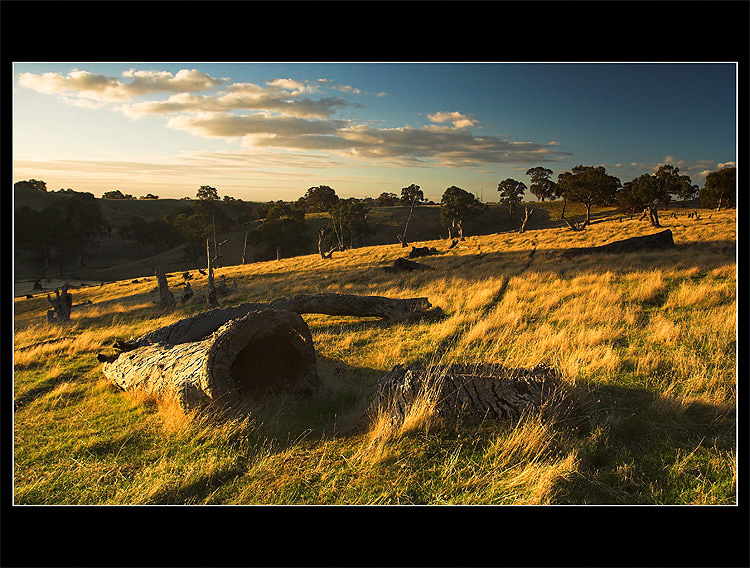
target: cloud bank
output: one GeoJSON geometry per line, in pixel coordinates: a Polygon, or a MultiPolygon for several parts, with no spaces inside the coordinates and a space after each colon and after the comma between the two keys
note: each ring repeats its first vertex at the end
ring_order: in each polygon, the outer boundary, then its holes
{"type": "Polygon", "coordinates": [[[327,80],[301,81],[290,78],[275,78],[262,85],[245,82],[230,83],[229,79],[212,77],[195,69],[183,69],[177,72],[128,69],[118,78],[76,70],[64,75],[57,73],[19,74],[18,85],[46,94],[57,95],[67,104],[97,108],[108,106],[134,119],[146,116],[165,116],[165,127],[183,131],[195,136],[228,139],[245,148],[270,148],[288,150],[314,150],[358,159],[381,160],[416,165],[423,164],[471,166],[490,163],[529,164],[557,161],[571,154],[559,150],[557,142],[539,143],[515,141],[500,135],[477,136],[470,130],[479,127],[479,121],[456,110],[438,110],[426,115],[430,123],[417,127],[378,128],[350,119],[336,118],[336,114],[362,106],[344,97],[363,96],[361,89],[327,80]],[[162,98],[148,96],[161,94],[162,98]]]}

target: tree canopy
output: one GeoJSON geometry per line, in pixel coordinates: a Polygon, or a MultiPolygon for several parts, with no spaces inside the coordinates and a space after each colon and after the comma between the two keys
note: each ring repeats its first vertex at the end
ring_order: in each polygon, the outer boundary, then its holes
{"type": "Polygon", "coordinates": [[[617,203],[617,193],[621,186],[620,180],[616,177],[607,174],[604,166],[588,166],[580,165],[573,168],[571,172],[564,172],[558,175],[558,191],[568,201],[580,203],[586,207],[586,218],[583,226],[590,224],[590,213],[592,205],[613,205],[617,203]]]}
{"type": "Polygon", "coordinates": [[[400,202],[400,198],[394,193],[384,192],[379,195],[376,201],[379,206],[392,206],[397,204],[400,202]]]}
{"type": "Polygon", "coordinates": [[[442,221],[448,228],[449,238],[453,237],[454,231],[457,231],[460,238],[464,239],[463,230],[463,222],[468,219],[477,215],[486,209],[487,206],[477,199],[474,195],[459,187],[455,186],[451,186],[445,190],[442,196],[440,216],[442,221]]]}
{"type": "Polygon", "coordinates": [[[282,201],[271,203],[264,219],[259,225],[247,234],[250,241],[259,245],[264,245],[263,249],[255,255],[256,260],[270,260],[282,256],[292,256],[309,252],[311,240],[307,233],[307,226],[304,220],[304,212],[298,208],[282,201]]]}
{"type": "Polygon", "coordinates": [[[725,167],[718,171],[709,173],[706,178],[705,186],[699,191],[699,196],[703,207],[711,208],[716,207],[718,211],[723,206],[732,206],[735,204],[736,188],[736,167],[725,167]]]}
{"type": "Polygon", "coordinates": [[[406,204],[413,206],[425,200],[423,192],[419,185],[413,184],[408,186],[401,189],[401,201],[406,204]]]}
{"type": "Polygon", "coordinates": [[[137,199],[133,195],[129,194],[123,194],[119,189],[115,189],[110,191],[104,192],[102,196],[103,199],[118,200],[132,200],[137,199]]]}
{"type": "Polygon", "coordinates": [[[527,188],[524,183],[511,178],[507,178],[498,184],[498,190],[500,193],[500,202],[505,204],[508,208],[509,213],[509,217],[512,217],[513,208],[521,204],[524,193],[527,188]]]}
{"type": "Polygon", "coordinates": [[[307,211],[312,212],[327,212],[340,200],[336,194],[334,189],[325,185],[321,185],[309,188],[304,196],[304,206],[307,211]]]}
{"type": "Polygon", "coordinates": [[[217,200],[194,200],[189,204],[178,208],[173,214],[165,216],[164,220],[178,232],[186,246],[186,252],[191,260],[198,261],[205,252],[205,239],[213,237],[214,229],[221,230],[231,226],[231,220],[222,210],[217,200]]]}
{"type": "Polygon", "coordinates": [[[547,199],[553,200],[557,198],[555,191],[557,185],[550,178],[553,173],[552,170],[540,166],[527,170],[526,175],[530,176],[531,180],[529,191],[543,202],[547,199]]]}
{"type": "Polygon", "coordinates": [[[27,180],[19,181],[14,184],[14,189],[33,189],[31,190],[46,192],[47,190],[46,186],[46,182],[39,180],[31,179],[27,180]]]}
{"type": "Polygon", "coordinates": [[[662,164],[654,175],[655,180],[657,184],[658,202],[662,205],[666,206],[671,199],[671,195],[675,195],[681,199],[685,200],[694,198],[699,186],[693,184],[689,176],[685,175],[679,175],[679,167],[674,167],[669,164],[662,164]]]}
{"type": "Polygon", "coordinates": [[[370,209],[367,205],[353,198],[341,199],[329,210],[331,220],[326,229],[323,244],[329,246],[333,245],[339,250],[345,250],[358,245],[363,238],[374,232],[373,227],[369,224],[368,216],[370,209]]]}
{"type": "Polygon", "coordinates": [[[218,201],[219,197],[217,189],[208,185],[204,185],[199,187],[197,191],[196,197],[200,200],[213,201],[213,200],[218,201]]]}

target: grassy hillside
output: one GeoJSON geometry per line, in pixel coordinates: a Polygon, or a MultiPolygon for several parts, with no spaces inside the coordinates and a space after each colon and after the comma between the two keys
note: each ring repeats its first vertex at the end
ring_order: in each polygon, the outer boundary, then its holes
{"type": "MultiPolygon", "coordinates": [[[[581,232],[552,228],[469,237],[450,251],[441,239],[416,243],[436,247],[442,254],[424,259],[435,271],[395,274],[381,269],[405,252],[397,245],[370,246],[335,254],[329,261],[314,255],[219,269],[219,274],[238,280],[239,292],[224,303],[267,300],[299,293],[334,292],[427,298],[448,315],[441,321],[388,324],[377,319],[307,315],[327,393],[307,402],[279,399],[258,407],[251,416],[184,414],[172,404],[143,394],[121,392],[105,380],[95,356],[117,339],[127,339],[205,309],[200,303],[179,307],[175,313],[162,317],[153,310],[155,278],[74,290],[75,303],[90,299],[94,304],[74,311],[70,324],[60,327],[45,323],[46,300],[42,297],[15,300],[14,381],[16,408],[14,420],[14,502],[22,504],[736,504],[736,236],[735,211],[703,212],[698,223],[679,210],[677,219],[665,215],[662,223],[673,231],[677,247],[673,251],[560,258],[567,247],[595,245],[654,231],[645,222],[602,219],[581,232]],[[549,365],[557,369],[578,402],[567,414],[551,407],[529,414],[519,422],[445,423],[424,411],[397,425],[363,413],[377,379],[396,364],[472,362],[497,362],[512,366],[549,365]]],[[[198,298],[205,286],[205,277],[192,281],[198,298]]],[[[175,273],[170,281],[174,288],[182,279],[175,273]]]]}
{"type": "MultiPolygon", "coordinates": [[[[101,237],[99,244],[87,251],[79,280],[88,283],[151,276],[156,265],[161,264],[168,271],[195,270],[195,262],[186,257],[184,245],[170,250],[158,251],[142,247],[119,236],[117,231],[137,215],[150,221],[161,219],[187,202],[177,199],[139,200],[121,200],[99,199],[102,214],[113,229],[112,234],[101,237]]],[[[397,243],[396,235],[402,233],[410,210],[407,206],[373,207],[369,220],[375,231],[366,237],[361,244],[369,245],[397,243]]],[[[517,230],[519,212],[510,219],[506,209],[492,202],[486,211],[465,223],[466,235],[485,235],[517,230]]],[[[447,234],[440,221],[440,207],[436,205],[415,208],[406,237],[410,240],[435,240],[447,234]]],[[[535,209],[527,226],[530,230],[564,225],[560,218],[562,203],[549,202],[528,204],[535,209]]],[[[26,294],[30,291],[38,270],[23,251],[16,251],[15,267],[16,295],[26,294]]],[[[222,249],[225,264],[240,264],[243,250],[245,230],[240,229],[217,234],[217,240],[226,242],[222,249]]],[[[27,206],[41,210],[62,196],[58,193],[19,189],[15,191],[14,207],[27,206]]],[[[313,243],[317,243],[317,228],[328,221],[328,215],[324,213],[307,214],[308,233],[313,243]]],[[[75,278],[70,269],[61,276],[57,268],[53,268],[54,280],[45,286],[50,289],[60,286],[64,279],[75,278]]],[[[566,210],[566,218],[581,217],[585,211],[581,205],[570,204],[566,210]]],[[[601,218],[615,214],[613,208],[604,208],[595,214],[601,218]]],[[[252,260],[257,250],[251,243],[247,244],[247,258],[252,260]]]]}

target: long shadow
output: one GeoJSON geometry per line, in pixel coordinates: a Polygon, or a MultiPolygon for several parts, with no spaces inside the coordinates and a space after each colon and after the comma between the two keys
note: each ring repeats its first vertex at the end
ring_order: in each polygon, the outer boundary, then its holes
{"type": "Polygon", "coordinates": [[[735,408],[695,401],[685,404],[637,386],[598,385],[590,387],[575,412],[565,424],[572,443],[578,447],[579,466],[575,475],[559,479],[553,488],[554,502],[564,504],[668,504],[687,503],[700,494],[707,483],[724,489],[727,502],[732,501],[731,472],[721,470],[711,459],[734,450],[735,408]],[[680,459],[690,464],[679,464],[680,459]]]}

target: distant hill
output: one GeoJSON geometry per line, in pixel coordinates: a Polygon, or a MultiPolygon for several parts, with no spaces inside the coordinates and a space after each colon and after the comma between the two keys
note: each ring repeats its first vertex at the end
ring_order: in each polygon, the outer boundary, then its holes
{"type": "MultiPolygon", "coordinates": [[[[119,236],[118,230],[138,215],[150,221],[161,219],[187,203],[185,199],[117,200],[97,198],[104,216],[113,229],[111,235],[105,235],[98,246],[88,251],[80,280],[103,281],[150,276],[157,264],[162,264],[167,272],[196,269],[194,261],[186,259],[184,246],[158,252],[143,248],[119,236]]],[[[409,212],[408,206],[372,207],[369,220],[376,231],[358,244],[359,246],[397,243],[396,235],[402,234],[409,212]]],[[[507,209],[497,203],[489,203],[486,211],[465,223],[465,235],[484,235],[511,232],[518,230],[521,211],[514,212],[513,219],[509,219],[507,209]]],[[[447,232],[440,222],[440,205],[422,205],[415,209],[409,224],[407,240],[411,243],[447,238],[447,232]]],[[[525,203],[534,210],[527,226],[527,231],[565,226],[561,218],[562,202],[525,203]]],[[[15,189],[14,194],[14,210],[25,205],[40,210],[65,195],[55,192],[41,192],[30,189],[15,189]]],[[[241,264],[245,229],[217,234],[218,241],[228,240],[221,249],[225,265],[241,264]]],[[[35,267],[24,258],[24,254],[15,254],[15,281],[33,279],[35,267]]],[[[329,221],[326,213],[307,214],[308,233],[313,243],[317,242],[317,229],[329,221]]],[[[576,219],[584,214],[583,206],[567,204],[565,218],[576,219]]],[[[594,219],[617,214],[614,208],[605,208],[594,211],[594,219]]],[[[248,242],[247,257],[252,262],[256,249],[248,242]]]]}

